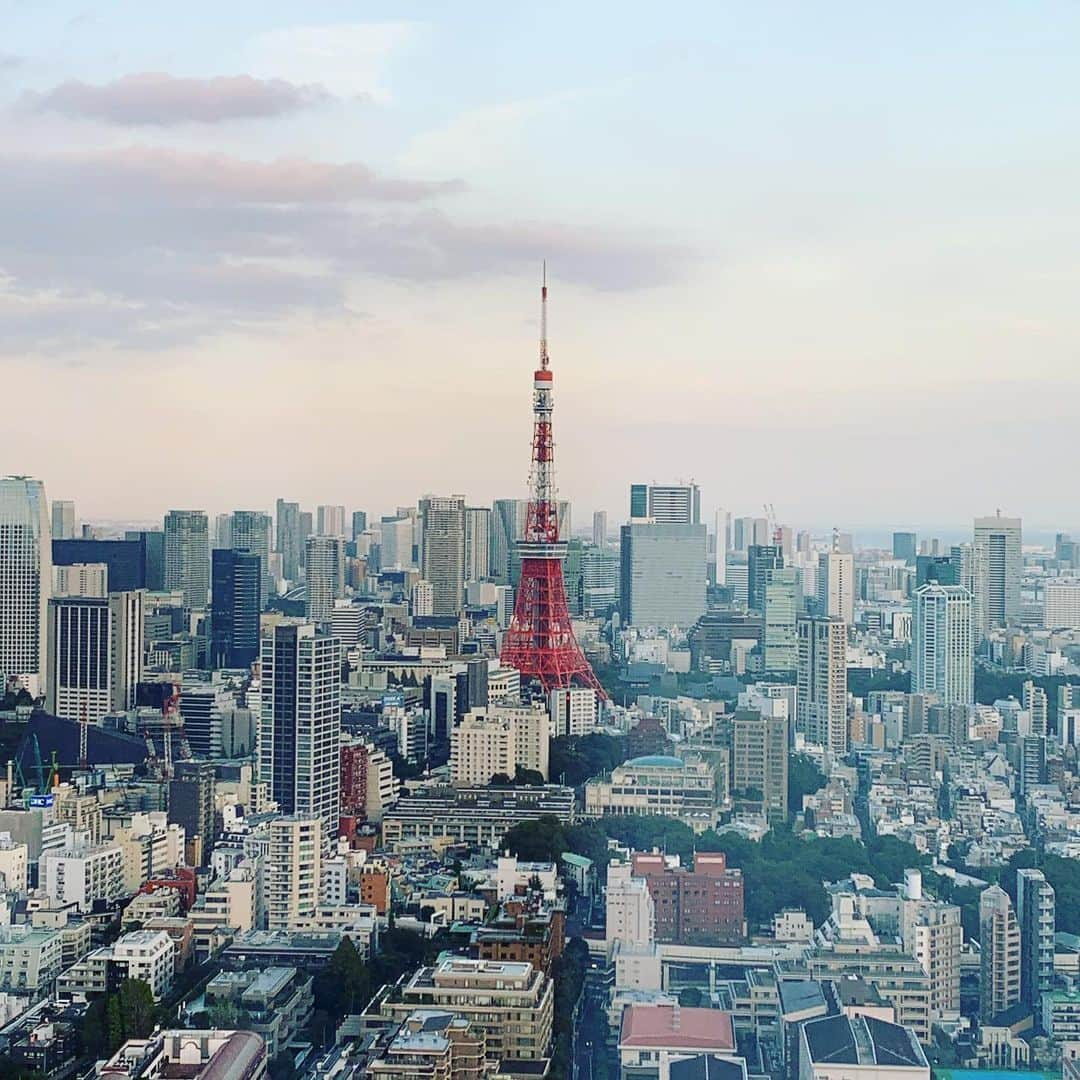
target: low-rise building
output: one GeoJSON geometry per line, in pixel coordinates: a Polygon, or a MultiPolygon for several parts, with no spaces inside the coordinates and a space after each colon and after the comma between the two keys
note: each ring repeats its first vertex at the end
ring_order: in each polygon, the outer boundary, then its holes
{"type": "Polygon", "coordinates": [[[674,817],[682,821],[698,833],[712,827],[717,823],[716,778],[714,767],[702,759],[686,759],[665,755],[649,755],[628,760],[612,770],[610,775],[590,780],[585,786],[585,812],[587,816],[598,817],[609,815],[644,814],[674,817]]]}
{"type": "Polygon", "coordinates": [[[79,962],[63,972],[57,981],[57,992],[60,997],[85,999],[89,994],[104,994],[112,991],[125,979],[137,979],[148,984],[155,1001],[161,1001],[171,986],[175,973],[176,950],[172,939],[166,931],[143,929],[124,934],[112,944],[93,950],[79,962]]]}
{"type": "Polygon", "coordinates": [[[247,1031],[211,1030],[165,1030],[145,1039],[128,1040],[102,1067],[99,1075],[114,1080],[166,1080],[181,1076],[186,1080],[262,1080],[266,1077],[269,1058],[265,1042],[258,1034],[247,1031]]]}
{"type": "Polygon", "coordinates": [[[52,982],[61,972],[63,959],[63,939],[60,930],[45,928],[33,928],[22,925],[11,925],[0,928],[0,992],[35,996],[49,989],[52,982]]]}
{"type": "Polygon", "coordinates": [[[313,1007],[312,978],[295,968],[272,966],[267,968],[220,972],[206,985],[205,996],[207,1006],[228,1002],[239,1011],[242,1021],[237,1024],[264,1038],[271,1061],[296,1041],[310,1020],[313,1007]]]}
{"type": "Polygon", "coordinates": [[[670,1080],[672,1063],[698,1055],[714,1055],[723,1059],[735,1059],[736,1044],[732,1018],[727,1012],[716,1009],[682,1007],[677,1004],[667,1005],[632,1004],[624,1008],[618,1040],[621,1080],[670,1080]]]}
{"type": "Polygon", "coordinates": [[[800,1035],[798,1080],[899,1080],[930,1080],[930,1069],[919,1041],[911,1030],[900,1025],[870,1017],[837,1015],[809,1020],[803,1024],[800,1035]]]}
{"type": "Polygon", "coordinates": [[[435,1010],[417,1010],[407,1017],[385,1050],[368,1064],[368,1075],[379,1080],[480,1080],[491,1072],[492,1064],[486,1056],[486,1038],[484,1029],[450,1012],[435,1010]]]}

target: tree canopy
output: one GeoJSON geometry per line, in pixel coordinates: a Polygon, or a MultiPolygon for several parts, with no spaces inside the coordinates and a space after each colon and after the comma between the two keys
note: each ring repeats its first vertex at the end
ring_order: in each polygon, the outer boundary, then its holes
{"type": "Polygon", "coordinates": [[[553,781],[577,787],[593,777],[609,771],[627,759],[627,741],[625,737],[594,732],[581,736],[562,736],[551,740],[549,756],[549,775],[553,781]]]}

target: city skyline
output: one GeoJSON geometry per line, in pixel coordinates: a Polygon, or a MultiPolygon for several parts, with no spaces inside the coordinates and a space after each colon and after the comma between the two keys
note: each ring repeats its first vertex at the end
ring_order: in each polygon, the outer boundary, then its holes
{"type": "Polygon", "coordinates": [[[585,510],[618,510],[627,479],[695,477],[711,506],[754,507],[767,498],[787,520],[964,521],[997,505],[1051,530],[1062,505],[1053,470],[1026,469],[1024,459],[1066,459],[1080,398],[1068,244],[1075,155],[1058,137],[1077,112],[1069,44],[1080,28],[1080,11],[1054,4],[1055,37],[1019,11],[982,12],[977,34],[959,10],[916,13],[901,26],[850,3],[824,14],[773,3],[739,15],[697,4],[671,25],[574,9],[575,35],[564,33],[570,9],[508,13],[488,4],[458,18],[431,4],[367,6],[363,23],[344,4],[322,1],[297,18],[283,5],[192,6],[192,28],[213,14],[214,37],[163,29],[161,16],[127,3],[89,12],[67,3],[10,12],[0,64],[0,138],[5,136],[0,365],[26,401],[48,402],[48,425],[80,435],[81,454],[50,438],[39,408],[11,413],[0,443],[9,471],[42,477],[54,493],[79,499],[88,518],[160,514],[159,477],[167,474],[179,505],[269,506],[284,492],[314,504],[347,496],[359,444],[393,445],[394,470],[372,470],[362,503],[392,507],[404,491],[461,491],[478,503],[525,492],[523,395],[537,329],[532,299],[541,258],[551,261],[553,365],[560,374],[560,493],[585,510]],[[261,454],[257,475],[246,467],[244,448],[261,454]],[[172,467],[180,445],[188,468],[172,467]]]}

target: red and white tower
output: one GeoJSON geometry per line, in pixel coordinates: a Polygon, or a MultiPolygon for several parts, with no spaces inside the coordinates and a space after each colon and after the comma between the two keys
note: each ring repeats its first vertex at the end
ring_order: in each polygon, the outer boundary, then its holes
{"type": "Polygon", "coordinates": [[[562,565],[567,553],[567,543],[560,539],[554,471],[553,410],[553,375],[550,369],[547,345],[547,291],[545,267],[541,295],[540,367],[534,372],[533,395],[534,418],[530,483],[531,492],[524,535],[517,545],[521,560],[521,573],[512,621],[502,646],[501,661],[520,670],[523,679],[537,679],[546,691],[576,684],[595,689],[600,696],[606,696],[574,636],[568,609],[562,565]]]}

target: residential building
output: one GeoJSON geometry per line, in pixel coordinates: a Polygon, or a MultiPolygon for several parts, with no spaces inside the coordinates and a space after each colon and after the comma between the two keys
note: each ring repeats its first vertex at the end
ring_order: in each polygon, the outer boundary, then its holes
{"type": "Polygon", "coordinates": [[[109,843],[98,845],[81,845],[42,851],[38,863],[39,886],[59,905],[72,905],[79,911],[85,913],[92,911],[95,903],[99,901],[110,904],[126,895],[124,876],[124,854],[119,844],[109,843]]]}
{"type": "Polygon", "coordinates": [[[232,515],[231,550],[246,552],[258,558],[259,608],[265,607],[270,594],[272,581],[269,565],[270,543],[272,524],[269,515],[261,511],[235,510],[232,515]]]}
{"type": "Polygon", "coordinates": [[[260,780],[268,785],[269,794],[283,813],[318,817],[322,823],[322,841],[328,850],[338,831],[340,807],[341,647],[337,639],[318,632],[311,623],[284,623],[276,626],[261,641],[261,713],[258,744],[260,780]]]}
{"type": "Polygon", "coordinates": [[[266,925],[269,930],[287,930],[300,920],[313,917],[320,902],[321,861],[323,848],[322,823],[318,817],[291,814],[271,820],[269,824],[269,847],[264,868],[265,882],[265,909],[266,925]]]}
{"type": "Polygon", "coordinates": [[[771,674],[796,674],[798,667],[798,647],[797,620],[801,605],[798,572],[793,568],[782,568],[772,571],[770,580],[764,585],[763,594],[764,621],[762,647],[764,670],[771,674]]]}
{"type": "Polygon", "coordinates": [[[0,480],[0,591],[0,676],[6,681],[15,680],[35,696],[44,692],[47,657],[49,599],[52,587],[52,552],[49,533],[50,525],[44,487],[40,481],[24,477],[5,477],[0,480]]]}
{"type": "Polygon", "coordinates": [[[731,791],[738,801],[754,801],[755,797],[751,793],[756,792],[762,806],[762,811],[771,822],[782,824],[788,819],[788,772],[790,723],[786,716],[763,716],[757,711],[737,710],[732,719],[732,772],[731,791]]]}
{"type": "Polygon", "coordinates": [[[0,993],[35,996],[48,991],[63,967],[63,944],[61,931],[49,928],[33,928],[25,924],[0,925],[0,993]]]}
{"type": "Polygon", "coordinates": [[[422,558],[421,562],[423,578],[432,585],[434,615],[455,615],[462,610],[465,579],[466,510],[464,500],[461,496],[433,497],[421,499],[420,506],[423,534],[422,558]]]}
{"type": "Polygon", "coordinates": [[[1036,737],[1046,738],[1049,734],[1048,715],[1048,704],[1046,691],[1029,680],[1022,684],[1022,708],[1028,713],[1030,729],[1029,734],[1036,737]]]}
{"type": "Polygon", "coordinates": [[[57,982],[57,994],[62,998],[82,998],[111,992],[125,979],[137,979],[147,984],[155,1002],[160,1002],[168,993],[175,975],[176,946],[166,930],[138,929],[123,934],[112,944],[97,948],[62,973],[57,982]]]}
{"type": "Polygon", "coordinates": [[[798,666],[796,730],[804,732],[810,741],[840,755],[846,754],[848,747],[847,712],[846,625],[842,619],[831,617],[803,617],[798,620],[798,666]]]}
{"type": "Polygon", "coordinates": [[[595,730],[598,720],[598,700],[596,692],[592,688],[571,687],[553,689],[549,695],[550,734],[552,738],[583,735],[595,730]]]}
{"type": "Polygon", "coordinates": [[[260,599],[262,558],[254,552],[231,549],[216,549],[212,554],[210,666],[214,668],[249,668],[259,656],[260,599]]]}
{"type": "Polygon", "coordinates": [[[486,1056],[486,1037],[484,1029],[450,1012],[427,1009],[420,1009],[406,1017],[388,1045],[367,1064],[366,1073],[374,1080],[482,1080],[492,1067],[486,1056]]]}
{"type": "Polygon", "coordinates": [[[403,1020],[417,1009],[434,1009],[452,1012],[485,1033],[487,1057],[497,1060],[523,1060],[538,1061],[547,1055],[552,1037],[554,982],[527,962],[503,962],[480,960],[452,955],[445,957],[432,967],[423,967],[378,1002],[382,1014],[403,1020]]]}
{"type": "Polygon", "coordinates": [[[985,637],[990,629],[1006,626],[1018,620],[1021,606],[1022,544],[1022,519],[1002,517],[999,511],[995,516],[976,518],[974,524],[975,586],[982,623],[977,628],[979,638],[985,637]]]}
{"type": "Polygon", "coordinates": [[[645,521],[624,525],[621,530],[621,575],[619,601],[623,621],[641,627],[692,626],[705,612],[706,568],[706,527],[700,524],[656,523],[645,521]]]}
{"type": "Polygon", "coordinates": [[[630,862],[615,859],[608,864],[605,894],[605,940],[609,960],[617,943],[626,947],[654,945],[656,939],[656,916],[655,903],[648,883],[643,876],[635,874],[633,866],[630,862]]]}
{"type": "Polygon", "coordinates": [[[108,598],[111,621],[111,709],[120,712],[135,708],[138,684],[142,680],[144,664],[144,642],[143,638],[144,594],[142,590],[128,591],[113,591],[108,598]]]}
{"type": "Polygon", "coordinates": [[[304,555],[304,538],[301,534],[300,508],[298,503],[278,499],[276,505],[276,544],[275,549],[282,557],[282,576],[292,584],[299,580],[300,568],[304,555]]]}
{"type": "Polygon", "coordinates": [[[1017,871],[1016,887],[1017,893],[1016,914],[1020,940],[1020,1001],[1034,1012],[1037,1017],[1041,1016],[1041,1000],[1053,989],[1056,921],[1056,901],[1055,892],[1042,871],[1034,868],[1022,868],[1017,871]]]}
{"type": "Polygon", "coordinates": [[[53,500],[51,507],[51,539],[56,540],[73,539],[75,535],[75,502],[64,500],[53,500]]]}
{"type": "Polygon", "coordinates": [[[833,550],[819,554],[817,577],[817,615],[824,617],[838,618],[850,625],[854,620],[854,572],[853,555],[833,550]]]}
{"type": "Polygon", "coordinates": [[[342,535],[323,535],[308,536],[305,544],[306,616],[312,621],[321,623],[330,621],[335,602],[345,597],[345,541],[342,535]]]}
{"type": "Polygon", "coordinates": [[[1020,1001],[1021,987],[1021,938],[1012,903],[1006,891],[995,885],[984,890],[980,898],[980,1019],[987,1024],[1020,1001]]]}
{"type": "Polygon", "coordinates": [[[655,941],[691,945],[742,942],[746,935],[744,883],[740,870],[727,867],[724,852],[695,852],[692,870],[673,864],[661,853],[634,853],[632,861],[633,875],[644,879],[652,897],[655,914],[655,941]]]}
{"type": "Polygon", "coordinates": [[[319,505],[316,511],[316,535],[323,537],[345,537],[345,507],[340,505],[319,505]]]}
{"type": "Polygon", "coordinates": [[[974,702],[974,643],[971,594],[964,586],[929,583],[917,588],[913,600],[912,635],[911,654],[912,692],[936,696],[941,705],[966,705],[974,702]]]}
{"type": "Polygon", "coordinates": [[[464,581],[469,582],[487,580],[490,575],[491,525],[491,507],[467,507],[464,511],[464,581]]]}
{"type": "Polygon", "coordinates": [[[501,703],[471,710],[451,732],[451,773],[455,787],[485,786],[495,775],[503,775],[513,779],[519,769],[540,773],[545,781],[548,777],[549,731],[550,725],[548,713],[542,704],[520,705],[501,703]]]}
{"type": "Polygon", "coordinates": [[[210,588],[210,555],[207,513],[200,510],[170,510],[164,520],[164,589],[183,593],[185,607],[192,610],[206,609],[210,588]]]}

